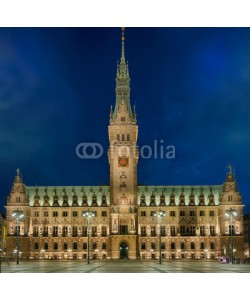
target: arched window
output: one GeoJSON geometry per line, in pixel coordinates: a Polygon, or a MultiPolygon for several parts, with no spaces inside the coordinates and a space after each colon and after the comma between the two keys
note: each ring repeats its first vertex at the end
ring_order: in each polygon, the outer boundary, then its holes
{"type": "Polygon", "coordinates": [[[93,250],[96,250],[97,248],[97,243],[95,242],[94,241],[92,246],[93,250]]]}
{"type": "Polygon", "coordinates": [[[161,249],[165,250],[166,249],[165,242],[162,242],[161,245],[161,249]]]}
{"type": "Polygon", "coordinates": [[[171,250],[174,250],[175,248],[175,242],[171,242],[171,250]]]}
{"type": "Polygon", "coordinates": [[[214,242],[211,242],[210,245],[210,249],[215,249],[215,245],[214,242]]]}
{"type": "Polygon", "coordinates": [[[205,245],[204,242],[201,242],[200,244],[200,248],[201,250],[205,249],[205,245]]]}
{"type": "Polygon", "coordinates": [[[141,245],[141,249],[144,250],[146,249],[146,245],[145,242],[142,242],[141,245]]]}
{"type": "Polygon", "coordinates": [[[151,249],[156,249],[156,245],[153,241],[151,244],[151,249]]]}
{"type": "Polygon", "coordinates": [[[193,251],[195,248],[195,243],[193,242],[191,242],[190,247],[193,251]]]}
{"type": "Polygon", "coordinates": [[[102,245],[102,249],[105,250],[107,249],[107,245],[106,242],[103,242],[102,245]]]}
{"type": "Polygon", "coordinates": [[[83,244],[83,250],[86,250],[87,248],[87,243],[85,241],[83,244]]]}
{"type": "Polygon", "coordinates": [[[183,242],[181,242],[181,250],[185,250],[185,243],[183,242]]]}

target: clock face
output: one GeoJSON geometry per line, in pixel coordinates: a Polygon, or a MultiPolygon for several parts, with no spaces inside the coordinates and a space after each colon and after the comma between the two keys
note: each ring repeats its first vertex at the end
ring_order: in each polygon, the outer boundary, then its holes
{"type": "Polygon", "coordinates": [[[127,157],[121,156],[123,157],[119,157],[118,160],[118,166],[121,167],[128,167],[129,165],[129,158],[127,157]]]}

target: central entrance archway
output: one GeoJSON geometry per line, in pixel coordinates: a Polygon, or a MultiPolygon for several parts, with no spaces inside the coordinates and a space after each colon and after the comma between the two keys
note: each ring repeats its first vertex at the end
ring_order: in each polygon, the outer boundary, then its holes
{"type": "Polygon", "coordinates": [[[128,246],[127,242],[122,242],[120,245],[120,259],[124,259],[128,258],[128,246]]]}

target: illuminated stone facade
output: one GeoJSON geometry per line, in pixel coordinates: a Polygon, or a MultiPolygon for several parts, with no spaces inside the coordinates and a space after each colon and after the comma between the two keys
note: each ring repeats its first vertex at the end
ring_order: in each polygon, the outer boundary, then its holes
{"type": "Polygon", "coordinates": [[[118,259],[122,258],[137,259],[159,259],[159,238],[161,234],[161,251],[163,259],[207,259],[216,258],[221,255],[229,256],[230,250],[230,227],[233,233],[235,257],[243,257],[243,237],[242,200],[232,170],[229,170],[224,184],[215,186],[137,186],[137,174],[138,154],[137,143],[138,129],[135,109],[131,110],[130,99],[130,80],[128,66],[125,60],[124,41],[124,32],[123,30],[121,60],[117,67],[116,86],[116,101],[115,106],[110,112],[110,122],[108,130],[110,145],[108,152],[108,156],[110,167],[110,186],[96,186],[34,187],[25,185],[18,169],[7,203],[7,256],[15,256],[16,242],[16,220],[11,214],[17,209],[23,212],[24,217],[19,220],[20,244],[20,258],[39,259],[87,259],[88,251],[88,219],[82,216],[84,212],[90,211],[95,215],[91,218],[90,235],[90,259],[118,259]],[[225,215],[226,211],[234,209],[237,214],[232,221],[225,215]],[[160,219],[155,215],[160,211],[165,211],[165,216],[160,219]]]}

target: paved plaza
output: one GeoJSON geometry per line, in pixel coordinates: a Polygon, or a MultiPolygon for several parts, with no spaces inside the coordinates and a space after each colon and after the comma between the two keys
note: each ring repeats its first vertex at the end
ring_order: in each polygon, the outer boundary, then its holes
{"type": "Polygon", "coordinates": [[[250,273],[250,264],[219,264],[218,262],[178,261],[163,262],[161,265],[155,261],[140,261],[120,260],[118,261],[92,261],[89,265],[85,262],[81,261],[21,261],[19,265],[14,262],[10,262],[8,266],[7,262],[2,262],[2,272],[5,273],[250,273]]]}

